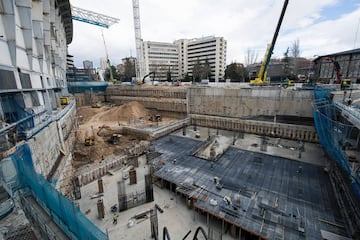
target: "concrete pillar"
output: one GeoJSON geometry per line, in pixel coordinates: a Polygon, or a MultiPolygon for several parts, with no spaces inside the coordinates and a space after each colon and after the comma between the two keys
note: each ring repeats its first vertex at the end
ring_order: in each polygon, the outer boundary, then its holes
{"type": "Polygon", "coordinates": [[[150,210],[150,223],[151,233],[151,237],[155,239],[158,239],[158,226],[157,211],[155,207],[154,208],[150,210]]]}
{"type": "Polygon", "coordinates": [[[98,199],[97,203],[98,217],[99,219],[103,219],[105,216],[104,206],[103,201],[102,199],[98,199]]]}
{"type": "Polygon", "coordinates": [[[104,191],[103,186],[103,182],[101,178],[99,179],[98,180],[98,191],[99,193],[103,193],[104,191]]]}

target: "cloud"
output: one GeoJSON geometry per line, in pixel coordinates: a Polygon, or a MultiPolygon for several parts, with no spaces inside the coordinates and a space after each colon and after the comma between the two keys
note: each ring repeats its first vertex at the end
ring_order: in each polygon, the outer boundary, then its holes
{"type": "MultiPolygon", "coordinates": [[[[228,64],[233,61],[244,62],[245,50],[250,49],[258,52],[260,61],[265,51],[267,44],[271,42],[280,14],[283,4],[283,0],[225,0],[221,1],[211,0],[174,0],[170,1],[160,0],[139,0],[142,38],[146,41],[172,42],[177,39],[184,38],[197,38],[210,35],[223,36],[228,42],[227,57],[228,64]]],[[[290,1],[282,24],[274,51],[274,57],[282,57],[287,48],[297,39],[299,39],[302,56],[309,57],[346,50],[353,49],[356,29],[360,14],[360,5],[351,0],[345,2],[351,6],[336,9],[340,0],[303,0],[301,1],[290,1]],[[328,14],[335,14],[340,17],[334,19],[328,14]]],[[[72,5],[118,18],[120,22],[103,31],[110,59],[113,64],[119,64],[122,58],[132,55],[136,57],[132,1],[113,1],[107,0],[97,1],[71,0],[72,5]]],[[[87,59],[94,61],[94,65],[99,65],[99,59],[106,56],[100,28],[92,25],[74,21],[74,41],[69,47],[70,54],[74,55],[76,65],[87,59]]],[[[359,47],[360,35],[355,47],[359,47]]]]}

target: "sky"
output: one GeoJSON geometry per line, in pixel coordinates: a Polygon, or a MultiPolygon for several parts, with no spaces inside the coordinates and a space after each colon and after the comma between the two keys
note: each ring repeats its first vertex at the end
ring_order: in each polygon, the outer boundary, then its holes
{"type": "MultiPolygon", "coordinates": [[[[224,37],[227,42],[227,64],[234,62],[245,63],[245,57],[248,50],[255,52],[257,56],[257,63],[262,60],[267,46],[272,40],[283,5],[284,0],[156,0],[139,0],[141,29],[141,36],[144,41],[172,42],[178,39],[189,39],[209,36],[224,37]]],[[[300,48],[300,57],[309,58],[349,50],[360,47],[360,0],[290,0],[287,8],[274,49],[272,58],[282,58],[288,47],[291,47],[298,39],[300,48]]],[[[82,67],[82,60],[92,60],[95,68],[100,65],[100,58],[105,58],[106,54],[101,31],[103,31],[109,58],[112,65],[120,64],[123,58],[136,55],[132,0],[103,0],[99,1],[91,0],[69,0],[73,6],[104,14],[121,20],[107,29],[93,25],[73,20],[73,40],[68,49],[69,53],[74,56],[75,67],[82,67]]]]}

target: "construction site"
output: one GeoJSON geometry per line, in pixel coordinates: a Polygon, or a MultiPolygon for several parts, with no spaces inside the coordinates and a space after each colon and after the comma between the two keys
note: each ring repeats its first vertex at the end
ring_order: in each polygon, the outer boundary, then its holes
{"type": "MultiPolygon", "coordinates": [[[[220,88],[192,86],[110,86],[105,93],[97,95],[98,107],[91,106],[92,101],[86,106],[77,106],[78,127],[75,131],[76,135],[73,163],[75,188],[67,193],[76,197],[80,208],[99,228],[108,233],[110,239],[126,239],[133,234],[147,240],[152,236],[162,237],[164,226],[175,239],[185,236],[188,232],[194,233],[197,227],[205,228],[207,239],[318,239],[330,236],[347,236],[345,222],[336,201],[327,168],[328,160],[320,145],[311,117],[312,91],[275,88],[258,89],[240,88],[220,88]],[[112,224],[114,215],[118,216],[117,225],[112,224]],[[114,134],[119,138],[115,143],[110,140],[114,134]],[[257,112],[258,119],[247,117],[257,112]],[[154,208],[155,203],[163,213],[154,208]],[[300,111],[303,118],[296,117],[300,111]],[[304,105],[304,101],[309,101],[309,105],[304,105]],[[267,101],[264,107],[260,102],[267,101]],[[86,139],[92,139],[91,144],[86,139]]],[[[85,94],[76,97],[85,99],[85,94]]]]}
{"type": "Polygon", "coordinates": [[[0,28],[5,29],[0,44],[7,52],[7,63],[0,66],[1,159],[0,164],[0,239],[79,239],[98,240],[121,239],[196,239],[223,240],[284,239],[335,240],[360,239],[360,128],[358,75],[353,74],[355,68],[360,66],[360,48],[315,58],[318,76],[315,82],[295,82],[287,78],[279,83],[270,83],[267,71],[289,0],[285,0],[272,40],[268,46],[255,77],[245,82],[232,83],[224,79],[226,58],[226,41],[220,37],[208,37],[192,40],[178,40],[173,43],[143,42],[140,30],[139,0],[133,0],[133,12],[137,60],[134,60],[135,77],[125,83],[114,79],[103,33],[109,81],[99,81],[101,77],[88,69],[64,68],[70,61],[66,50],[73,37],[72,19],[106,28],[117,23],[119,19],[72,6],[68,0],[46,1],[24,1],[10,2],[0,1],[1,17],[0,28]],[[195,61],[198,57],[209,67],[205,79],[194,74],[195,61]],[[188,58],[189,63],[174,64],[171,69],[178,69],[177,78],[167,82],[170,60],[188,58]],[[151,50],[154,62],[168,54],[164,68],[151,69],[151,50]],[[192,72],[191,81],[182,81],[180,68],[192,72]],[[146,64],[143,49],[146,44],[147,54],[146,64]],[[209,56],[219,62],[207,62],[209,56]],[[180,52],[180,46],[188,49],[180,52]],[[95,74],[96,80],[89,78],[95,74]]]}

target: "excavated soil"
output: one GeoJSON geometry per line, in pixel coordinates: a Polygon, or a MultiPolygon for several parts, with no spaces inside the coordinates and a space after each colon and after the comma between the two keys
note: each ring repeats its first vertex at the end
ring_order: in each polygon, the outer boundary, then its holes
{"type": "Polygon", "coordinates": [[[155,123],[148,120],[151,115],[156,114],[152,111],[148,110],[139,102],[134,101],[118,106],[103,106],[99,108],[94,108],[90,106],[84,106],[77,109],[78,128],[76,131],[76,142],[73,157],[73,164],[76,168],[84,166],[90,163],[96,163],[112,155],[119,155],[124,153],[124,149],[131,143],[140,142],[132,136],[121,136],[120,144],[114,145],[108,142],[112,134],[112,132],[109,128],[113,130],[119,129],[120,126],[138,126],[165,125],[177,119],[163,118],[160,123],[155,123]],[[91,146],[84,146],[85,138],[92,136],[92,134],[95,138],[95,144],[91,146]],[[100,134],[99,130],[102,126],[106,126],[107,128],[102,129],[100,134]]]}

